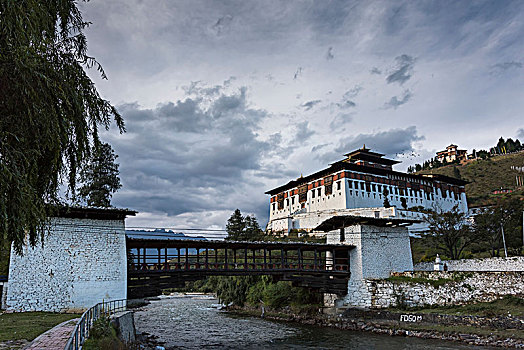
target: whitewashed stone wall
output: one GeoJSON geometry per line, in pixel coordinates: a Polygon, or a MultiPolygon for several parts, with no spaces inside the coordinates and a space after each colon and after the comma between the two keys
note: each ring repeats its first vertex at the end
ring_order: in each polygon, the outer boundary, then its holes
{"type": "Polygon", "coordinates": [[[348,293],[346,297],[336,302],[337,306],[352,304],[365,305],[369,304],[373,294],[365,284],[367,279],[377,279],[389,277],[392,272],[413,271],[413,266],[408,229],[404,227],[382,227],[367,225],[353,225],[344,229],[345,240],[340,242],[340,231],[330,231],[327,236],[327,244],[341,243],[356,246],[350,252],[350,280],[348,284],[348,293]]]}
{"type": "Polygon", "coordinates": [[[406,227],[382,227],[367,225],[353,225],[345,228],[345,239],[342,243],[340,240],[340,231],[338,230],[328,232],[327,239],[327,244],[337,244],[341,243],[356,246],[350,252],[350,262],[351,280],[360,280],[370,278],[388,278],[391,272],[413,271],[413,267],[409,235],[408,231],[406,227]]]}
{"type": "MultiPolygon", "coordinates": [[[[447,265],[448,271],[524,271],[524,257],[521,256],[517,257],[502,258],[498,257],[492,258],[474,259],[448,260],[442,261],[447,265]]],[[[433,271],[434,262],[422,262],[414,265],[414,271],[433,271]]]]}
{"type": "Polygon", "coordinates": [[[495,300],[505,295],[511,295],[524,296],[524,272],[407,272],[394,274],[398,276],[422,278],[428,280],[448,279],[444,285],[434,286],[429,283],[420,283],[405,281],[395,281],[384,279],[365,279],[342,303],[346,306],[372,308],[383,308],[395,306],[402,304],[409,307],[435,305],[452,305],[473,302],[487,302],[495,300]]]}
{"type": "Polygon", "coordinates": [[[7,291],[7,309],[13,311],[49,311],[60,312],[86,309],[103,300],[125,299],[127,294],[127,277],[125,231],[124,220],[107,220],[64,218],[52,218],[50,231],[45,240],[43,246],[25,247],[22,256],[11,254],[9,276],[9,287],[7,291]]]}

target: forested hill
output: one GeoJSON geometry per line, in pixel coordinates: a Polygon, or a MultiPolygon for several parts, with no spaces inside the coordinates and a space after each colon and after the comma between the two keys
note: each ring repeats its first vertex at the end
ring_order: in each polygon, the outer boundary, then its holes
{"type": "Polygon", "coordinates": [[[493,195],[492,191],[496,189],[505,188],[513,190],[512,196],[519,196],[524,198],[524,188],[517,189],[516,184],[516,176],[520,176],[524,179],[524,172],[520,172],[511,168],[512,166],[524,168],[524,151],[517,153],[497,156],[484,159],[474,160],[462,165],[458,164],[452,164],[435,169],[423,170],[416,174],[440,174],[463,179],[470,182],[466,186],[466,190],[469,206],[489,204],[502,195],[493,195]]]}

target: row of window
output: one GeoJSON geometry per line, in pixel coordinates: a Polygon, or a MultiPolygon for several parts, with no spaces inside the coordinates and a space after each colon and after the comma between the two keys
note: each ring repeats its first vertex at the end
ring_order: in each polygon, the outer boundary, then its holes
{"type": "MultiPolygon", "coordinates": [[[[418,190],[399,188],[395,186],[391,186],[371,183],[347,180],[349,189],[362,190],[364,197],[364,191],[369,192],[378,192],[380,200],[385,191],[387,191],[387,195],[396,196],[397,200],[401,196],[419,197],[422,204],[422,199],[431,200],[435,200],[433,191],[429,193],[424,191],[418,190]]],[[[277,203],[273,203],[272,207],[273,211],[276,209],[276,204],[278,204],[278,210],[282,210],[284,207],[283,193],[281,197],[279,194],[277,203]]],[[[311,190],[311,198],[320,197],[322,196],[322,188],[316,188],[311,190]]],[[[301,191],[298,196],[299,202],[307,202],[307,191],[301,191]]],[[[324,185],[324,193],[326,196],[332,194],[332,184],[324,185]]],[[[290,198],[285,199],[285,205],[290,206],[289,202],[291,197],[291,206],[295,205],[295,196],[291,196],[290,198]]],[[[459,196],[456,192],[450,191],[455,200],[459,200],[459,196]]],[[[341,191],[341,181],[336,181],[336,189],[341,191]]],[[[447,191],[442,190],[442,197],[447,198],[447,191]]],[[[351,197],[353,195],[352,190],[348,191],[351,197]]],[[[376,198],[376,194],[374,193],[372,198],[376,198]]],[[[358,196],[358,191],[355,191],[356,196],[358,196]]],[[[435,187],[435,193],[437,193],[437,189],[435,187]]],[[[418,199],[414,200],[418,203],[418,199]]]]}

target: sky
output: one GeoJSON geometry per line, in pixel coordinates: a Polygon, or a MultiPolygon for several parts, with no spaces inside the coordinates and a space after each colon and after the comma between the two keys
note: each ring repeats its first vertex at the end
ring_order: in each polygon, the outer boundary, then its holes
{"type": "Polygon", "coordinates": [[[263,228],[268,223],[269,197],[265,192],[300,176],[318,171],[343,158],[343,154],[364,146],[403,162],[394,169],[404,172],[408,166],[429,159],[452,142],[467,150],[490,148],[501,137],[524,138],[524,1],[269,1],[187,1],[99,0],[79,4],[85,19],[93,24],[85,31],[88,41],[88,53],[101,63],[108,77],[106,81],[94,70],[88,71],[101,95],[115,105],[125,120],[127,132],[121,135],[115,126],[102,133],[102,139],[111,144],[118,155],[122,188],[113,196],[112,205],[140,211],[138,215],[127,220],[127,226],[191,228],[222,228],[233,211],[238,208],[245,214],[255,215],[263,228]]]}

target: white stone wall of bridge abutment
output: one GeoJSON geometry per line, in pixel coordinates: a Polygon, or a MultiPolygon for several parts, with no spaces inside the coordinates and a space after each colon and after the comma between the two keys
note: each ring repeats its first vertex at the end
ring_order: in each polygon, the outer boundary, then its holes
{"type": "Polygon", "coordinates": [[[337,305],[368,305],[372,295],[365,284],[366,280],[388,278],[392,272],[398,272],[413,271],[413,266],[408,227],[386,227],[357,224],[344,228],[344,241],[340,241],[341,235],[340,229],[328,232],[327,239],[327,244],[346,244],[356,247],[350,251],[350,277],[347,296],[337,301],[337,305]]]}
{"type": "Polygon", "coordinates": [[[23,255],[11,254],[9,276],[9,287],[7,291],[7,309],[15,312],[30,311],[51,311],[56,312],[84,310],[104,300],[127,299],[127,269],[124,219],[116,220],[84,219],[74,218],[51,218],[49,229],[42,245],[38,244],[34,247],[24,246],[23,255]]]}

